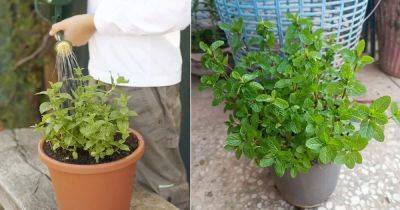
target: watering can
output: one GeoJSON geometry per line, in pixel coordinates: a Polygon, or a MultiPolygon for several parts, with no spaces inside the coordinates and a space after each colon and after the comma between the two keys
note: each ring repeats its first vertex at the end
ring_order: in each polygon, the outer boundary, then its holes
{"type": "MultiPolygon", "coordinates": [[[[47,21],[54,23],[58,22],[73,15],[77,14],[81,14],[86,12],[87,5],[87,1],[77,0],[34,0],[34,5],[36,13],[42,18],[47,21]]],[[[84,72],[86,75],[87,71],[86,71],[88,60],[88,51],[87,46],[79,47],[73,49],[77,57],[78,62],[81,67],[85,68],[84,72]]],[[[55,37],[57,41],[63,40],[63,33],[59,32],[55,37]]]]}
{"type": "MultiPolygon", "coordinates": [[[[34,4],[36,13],[41,17],[46,20],[50,21],[54,23],[61,21],[64,17],[65,19],[65,14],[63,15],[64,8],[71,4],[73,0],[34,0],[34,4]]],[[[62,32],[58,32],[56,35],[56,40],[59,41],[63,40],[63,36],[62,32]]]]}

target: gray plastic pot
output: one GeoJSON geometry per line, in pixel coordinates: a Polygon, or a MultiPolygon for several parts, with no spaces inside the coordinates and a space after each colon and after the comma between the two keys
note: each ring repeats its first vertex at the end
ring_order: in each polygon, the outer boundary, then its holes
{"type": "Polygon", "coordinates": [[[273,174],[276,186],[279,192],[284,199],[289,203],[296,206],[304,208],[309,208],[317,206],[325,202],[335,190],[340,172],[341,165],[332,164],[324,165],[320,164],[316,164],[305,174],[299,172],[295,178],[291,178],[290,174],[287,170],[283,177],[276,176],[274,172],[273,174]]]}

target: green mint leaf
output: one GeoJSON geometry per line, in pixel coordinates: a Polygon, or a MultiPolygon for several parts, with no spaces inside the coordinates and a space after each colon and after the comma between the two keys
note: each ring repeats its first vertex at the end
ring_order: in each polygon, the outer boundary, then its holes
{"type": "Polygon", "coordinates": [[[394,115],[399,115],[400,114],[399,111],[398,106],[396,102],[392,102],[391,105],[391,113],[394,115]]]}
{"type": "Polygon", "coordinates": [[[279,98],[275,98],[275,100],[273,102],[274,105],[282,109],[285,109],[289,107],[289,105],[287,101],[283,99],[279,98]]]}
{"type": "Polygon", "coordinates": [[[244,74],[242,77],[245,83],[255,79],[256,77],[257,79],[257,75],[255,74],[244,74]]]}
{"type": "Polygon", "coordinates": [[[356,47],[357,55],[360,56],[361,56],[364,50],[365,46],[365,42],[364,40],[360,40],[357,45],[356,47]]]}
{"type": "Polygon", "coordinates": [[[324,147],[322,147],[319,153],[319,160],[324,164],[328,164],[334,157],[334,153],[332,149],[330,147],[326,146],[324,147]]]}
{"type": "Polygon", "coordinates": [[[368,55],[365,55],[361,57],[361,63],[364,65],[370,64],[374,62],[374,58],[368,55]]]}
{"type": "Polygon", "coordinates": [[[225,144],[224,149],[229,152],[231,151],[234,151],[236,148],[236,146],[226,145],[225,144]]]}
{"type": "Polygon", "coordinates": [[[378,125],[375,123],[370,123],[371,128],[372,126],[373,132],[373,138],[378,141],[381,142],[383,142],[385,137],[384,136],[384,131],[383,126],[378,125]]]}
{"type": "Polygon", "coordinates": [[[359,135],[354,135],[350,141],[351,144],[350,147],[351,150],[361,151],[361,150],[365,149],[365,148],[368,144],[368,139],[363,138],[359,135]]]}
{"type": "Polygon", "coordinates": [[[345,79],[352,79],[354,75],[354,72],[349,63],[344,63],[341,68],[341,73],[340,71],[341,76],[345,79]]]}
{"type": "Polygon", "coordinates": [[[320,142],[318,138],[314,137],[315,138],[311,138],[306,141],[306,147],[317,152],[320,151],[321,147],[323,146],[322,142],[320,142]]]}
{"type": "Polygon", "coordinates": [[[374,130],[373,128],[368,120],[363,120],[361,123],[360,133],[362,138],[370,139],[373,138],[374,134],[374,130]]]}
{"type": "Polygon", "coordinates": [[[124,151],[130,151],[130,148],[125,144],[121,144],[120,146],[119,144],[119,149],[123,150],[124,151]]]}
{"type": "Polygon", "coordinates": [[[264,90],[264,88],[260,83],[253,81],[248,84],[255,89],[262,90],[264,90]]]}
{"type": "Polygon", "coordinates": [[[395,122],[400,126],[400,110],[399,112],[398,106],[396,102],[392,102],[391,109],[392,117],[395,122]]]}
{"type": "Polygon", "coordinates": [[[75,151],[73,151],[72,154],[73,159],[78,159],[78,153],[75,151]]]}
{"type": "Polygon", "coordinates": [[[315,128],[314,128],[313,124],[307,124],[306,129],[305,130],[307,134],[313,134],[315,132],[315,128]]]}
{"type": "Polygon", "coordinates": [[[362,163],[362,157],[360,153],[356,151],[352,151],[354,152],[351,152],[347,154],[346,153],[345,160],[345,164],[348,168],[353,169],[356,163],[362,163]]]}
{"type": "Polygon", "coordinates": [[[282,79],[278,81],[275,83],[275,88],[282,88],[289,87],[291,84],[291,79],[282,79]]]}
{"type": "Polygon", "coordinates": [[[212,51],[214,51],[220,47],[224,45],[224,41],[219,40],[214,42],[213,42],[210,47],[212,51]]]}
{"type": "Polygon", "coordinates": [[[256,98],[256,101],[261,102],[269,102],[273,101],[273,98],[270,96],[266,94],[261,94],[260,96],[259,94],[256,98]]]}
{"type": "Polygon", "coordinates": [[[267,155],[265,156],[260,160],[259,165],[260,167],[265,168],[273,165],[275,161],[272,155],[267,155]]]}
{"type": "Polygon", "coordinates": [[[204,52],[210,51],[210,50],[207,44],[202,41],[199,43],[199,45],[200,49],[204,52]]]}
{"type": "Polygon", "coordinates": [[[41,114],[42,114],[50,110],[51,109],[52,109],[50,102],[44,102],[39,106],[39,110],[41,114]]]}
{"type": "Polygon", "coordinates": [[[292,178],[295,178],[297,174],[297,172],[296,168],[292,167],[290,170],[290,174],[292,178]]]}
{"type": "Polygon", "coordinates": [[[286,168],[283,162],[282,162],[278,160],[275,163],[275,167],[274,167],[276,175],[279,177],[282,177],[284,175],[286,168]]]}
{"type": "Polygon", "coordinates": [[[240,80],[241,78],[240,74],[236,71],[232,71],[231,76],[233,78],[237,80],[240,80]]]}
{"type": "Polygon", "coordinates": [[[302,31],[301,35],[300,33],[299,35],[300,41],[306,45],[311,45],[313,42],[313,38],[311,32],[306,30],[307,31],[302,31]]]}
{"type": "Polygon", "coordinates": [[[255,112],[260,112],[261,110],[261,108],[258,104],[254,103],[250,105],[251,109],[255,112]]]}
{"type": "Polygon", "coordinates": [[[339,152],[335,158],[334,161],[335,164],[345,164],[346,160],[346,153],[342,152],[339,152]]]}
{"type": "Polygon", "coordinates": [[[225,23],[221,23],[219,26],[219,28],[225,31],[230,31],[231,28],[229,24],[225,23]]]}
{"type": "Polygon", "coordinates": [[[356,80],[353,81],[349,83],[351,84],[348,85],[349,91],[349,95],[354,96],[358,96],[362,95],[366,93],[366,88],[360,81],[356,80]]]}
{"type": "Polygon", "coordinates": [[[255,155],[256,155],[255,150],[253,146],[250,142],[246,142],[244,145],[243,150],[244,155],[248,158],[250,159],[254,159],[255,155]]]}
{"type": "Polygon", "coordinates": [[[373,101],[373,102],[370,107],[372,109],[379,112],[385,112],[386,110],[389,106],[391,102],[391,98],[388,96],[383,96],[373,101]]]}
{"type": "Polygon", "coordinates": [[[116,82],[118,84],[125,84],[129,82],[130,81],[126,79],[122,76],[118,76],[116,82]]]}
{"type": "Polygon", "coordinates": [[[226,140],[226,143],[227,145],[236,147],[241,145],[242,141],[240,135],[241,134],[236,133],[232,133],[230,134],[229,134],[226,140]]]}

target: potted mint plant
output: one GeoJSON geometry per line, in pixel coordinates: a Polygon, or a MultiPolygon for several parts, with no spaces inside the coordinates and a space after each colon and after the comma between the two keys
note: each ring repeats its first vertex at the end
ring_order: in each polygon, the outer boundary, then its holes
{"type": "MultiPolygon", "coordinates": [[[[276,185],[283,198],[291,204],[302,207],[310,207],[315,206],[327,200],[335,188],[342,163],[351,169],[362,162],[361,150],[365,148],[371,139],[378,141],[384,141],[384,127],[388,122],[388,118],[385,114],[391,103],[390,96],[384,96],[377,99],[369,106],[357,102],[353,97],[365,93],[366,89],[362,83],[356,79],[356,73],[362,70],[363,66],[374,61],[369,55],[362,55],[365,43],[361,40],[354,50],[344,49],[334,44],[334,39],[324,39],[322,29],[313,30],[311,20],[290,16],[291,23],[285,34],[285,45],[276,51],[275,38],[272,30],[273,26],[268,20],[259,22],[256,29],[257,34],[249,40],[243,40],[243,20],[239,19],[230,24],[221,25],[232,37],[231,48],[240,55],[230,75],[226,73],[225,68],[229,68],[227,61],[220,48],[222,41],[217,41],[209,46],[201,42],[200,46],[205,53],[201,61],[204,67],[211,70],[212,74],[201,77],[200,89],[209,88],[213,91],[213,105],[224,104],[224,110],[230,115],[227,121],[228,131],[225,149],[235,152],[237,158],[244,156],[254,161],[260,167],[274,169],[276,176],[276,185]],[[249,48],[259,50],[250,52],[249,48]]],[[[391,107],[393,119],[399,122],[400,116],[396,104],[392,103],[391,107]]]]}
{"type": "Polygon", "coordinates": [[[144,142],[142,136],[136,131],[129,128],[129,117],[137,115],[134,111],[127,109],[128,97],[122,92],[118,92],[117,84],[127,82],[120,76],[115,83],[108,85],[97,83],[89,84],[90,77],[82,75],[81,69],[76,69],[76,76],[75,83],[79,85],[68,93],[61,91],[63,83],[59,82],[52,84],[48,90],[40,93],[48,96],[49,100],[40,105],[40,111],[42,115],[42,119],[35,127],[44,133],[44,137],[37,146],[40,158],[48,167],[56,197],[58,208],[63,209],[85,210],[90,209],[104,210],[109,209],[130,209],[130,203],[136,163],[144,153],[144,142]]]}

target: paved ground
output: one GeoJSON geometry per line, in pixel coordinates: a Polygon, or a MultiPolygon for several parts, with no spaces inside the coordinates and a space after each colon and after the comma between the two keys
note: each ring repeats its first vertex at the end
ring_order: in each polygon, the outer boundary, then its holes
{"type": "MultiPolygon", "coordinates": [[[[221,107],[211,107],[211,91],[199,92],[197,88],[199,81],[197,77],[193,77],[192,82],[192,144],[191,149],[192,153],[191,170],[191,205],[193,210],[217,210],[222,209],[227,210],[232,209],[237,210],[252,209],[295,209],[284,201],[283,201],[275,189],[274,184],[270,176],[270,171],[256,168],[252,163],[244,159],[236,160],[233,154],[225,152],[223,148],[226,132],[224,122],[226,118],[222,111],[221,107]]],[[[369,209],[400,209],[400,184],[399,180],[400,166],[400,130],[392,122],[386,128],[385,132],[386,136],[384,143],[372,142],[367,149],[363,152],[364,164],[356,166],[353,171],[343,167],[337,188],[331,198],[322,206],[317,209],[335,209],[339,210],[348,209],[369,209]]],[[[400,79],[396,79],[383,74],[374,66],[370,66],[358,76],[367,85],[368,93],[361,100],[369,100],[382,95],[391,95],[396,101],[400,103],[400,79]]]]}

